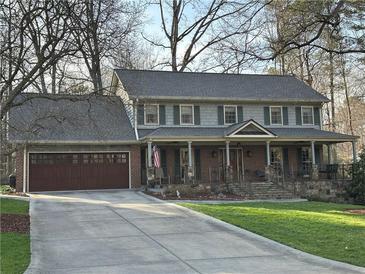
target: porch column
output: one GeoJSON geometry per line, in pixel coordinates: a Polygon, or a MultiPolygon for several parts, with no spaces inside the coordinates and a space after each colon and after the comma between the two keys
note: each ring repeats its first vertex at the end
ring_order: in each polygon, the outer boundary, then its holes
{"type": "Polygon", "coordinates": [[[332,164],[332,159],[331,155],[332,157],[331,152],[331,144],[327,144],[327,148],[328,152],[327,150],[328,156],[328,164],[332,164]]]}
{"type": "Polygon", "coordinates": [[[227,141],[226,142],[226,165],[229,166],[230,166],[230,158],[229,143],[231,142],[227,141]]]}
{"type": "Polygon", "coordinates": [[[311,141],[311,145],[312,157],[312,165],[315,165],[316,164],[315,153],[315,142],[313,141],[311,141]]]}
{"type": "Polygon", "coordinates": [[[356,147],[356,141],[352,141],[352,145],[353,155],[353,162],[356,162],[357,158],[356,147]]]}
{"type": "Polygon", "coordinates": [[[189,167],[192,167],[192,155],[191,146],[192,142],[190,141],[188,141],[188,161],[189,167]]]}
{"type": "Polygon", "coordinates": [[[271,164],[270,149],[270,141],[266,141],[266,150],[267,162],[267,166],[270,166],[271,164]]]}
{"type": "Polygon", "coordinates": [[[311,141],[312,160],[312,180],[316,180],[315,181],[319,179],[319,177],[318,168],[316,164],[315,149],[315,141],[311,141]]]}
{"type": "Polygon", "coordinates": [[[150,141],[148,141],[148,151],[147,155],[148,159],[148,167],[151,168],[152,166],[152,142],[150,141]]]}

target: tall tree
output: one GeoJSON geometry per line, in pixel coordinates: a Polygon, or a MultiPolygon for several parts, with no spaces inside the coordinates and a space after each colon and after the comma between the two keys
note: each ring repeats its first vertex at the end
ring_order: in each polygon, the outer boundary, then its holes
{"type": "Polygon", "coordinates": [[[125,39],[141,24],[140,16],[143,10],[143,5],[133,2],[129,2],[118,0],[82,0],[77,6],[77,12],[73,13],[72,21],[75,26],[72,32],[75,40],[80,49],[81,57],[87,69],[90,79],[92,83],[94,92],[103,92],[103,76],[102,69],[103,63],[112,56],[112,52],[117,48],[122,47],[125,39]]]}
{"type": "Polygon", "coordinates": [[[0,49],[0,54],[2,62],[9,68],[8,73],[1,72],[0,77],[0,118],[3,119],[5,115],[13,105],[15,97],[34,83],[43,73],[66,55],[74,54],[77,50],[70,41],[71,24],[70,15],[75,6],[71,1],[56,0],[42,1],[33,1],[9,0],[0,3],[0,12],[2,21],[7,22],[6,27],[10,34],[6,43],[4,43],[0,49]]]}
{"type": "Polygon", "coordinates": [[[200,0],[180,0],[164,1],[160,0],[152,3],[158,6],[160,12],[161,26],[165,42],[161,42],[154,39],[146,38],[151,44],[162,49],[169,51],[167,60],[163,61],[161,65],[170,66],[172,71],[184,71],[195,61],[215,45],[221,42],[239,35],[243,35],[251,30],[253,18],[258,14],[269,1],[263,1],[259,0],[251,1],[246,0],[238,1],[214,0],[209,2],[200,0]]]}

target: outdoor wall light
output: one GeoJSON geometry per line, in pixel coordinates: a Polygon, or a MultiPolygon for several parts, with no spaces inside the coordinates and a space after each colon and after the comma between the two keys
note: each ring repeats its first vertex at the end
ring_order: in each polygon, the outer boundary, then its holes
{"type": "Polygon", "coordinates": [[[252,151],[248,150],[247,153],[247,157],[251,158],[252,156],[252,151]]]}
{"type": "Polygon", "coordinates": [[[212,158],[216,158],[217,156],[217,152],[218,151],[214,150],[212,152],[212,158]]]}

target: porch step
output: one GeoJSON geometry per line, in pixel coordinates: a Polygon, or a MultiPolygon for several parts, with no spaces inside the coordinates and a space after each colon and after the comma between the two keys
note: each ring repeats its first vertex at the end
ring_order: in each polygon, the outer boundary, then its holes
{"type": "Polygon", "coordinates": [[[246,194],[248,198],[253,199],[289,199],[296,198],[293,193],[285,189],[278,185],[271,182],[250,182],[252,183],[238,184],[230,184],[229,189],[236,193],[242,193],[246,194]]]}

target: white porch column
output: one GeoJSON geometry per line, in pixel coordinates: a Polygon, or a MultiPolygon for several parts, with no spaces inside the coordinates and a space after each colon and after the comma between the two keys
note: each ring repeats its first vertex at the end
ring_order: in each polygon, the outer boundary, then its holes
{"type": "Polygon", "coordinates": [[[189,167],[192,167],[192,153],[191,146],[192,142],[190,141],[188,141],[188,161],[189,167]]]}
{"type": "Polygon", "coordinates": [[[266,141],[266,148],[267,166],[270,166],[271,164],[270,145],[270,141],[266,141]]]}
{"type": "Polygon", "coordinates": [[[152,142],[150,141],[146,144],[148,144],[148,151],[147,155],[148,159],[148,167],[151,168],[152,166],[152,142]]]}
{"type": "Polygon", "coordinates": [[[231,142],[227,141],[226,142],[226,165],[229,166],[230,166],[230,158],[229,143],[231,142]]]}
{"type": "Polygon", "coordinates": [[[328,156],[328,164],[332,164],[332,160],[331,149],[331,144],[327,144],[327,148],[328,152],[327,150],[328,156]]]}
{"type": "Polygon", "coordinates": [[[311,141],[311,145],[312,157],[312,165],[315,165],[316,164],[315,153],[315,141],[311,141]]]}
{"type": "Polygon", "coordinates": [[[352,141],[352,145],[353,155],[353,162],[356,162],[357,157],[356,148],[356,141],[352,141]]]}

